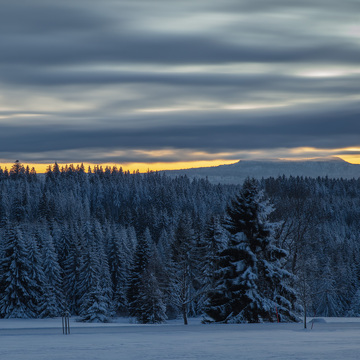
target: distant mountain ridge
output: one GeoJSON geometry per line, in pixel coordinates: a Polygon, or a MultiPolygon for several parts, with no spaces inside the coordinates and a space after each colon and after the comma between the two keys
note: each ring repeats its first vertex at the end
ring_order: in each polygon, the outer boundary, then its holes
{"type": "Polygon", "coordinates": [[[360,165],[349,163],[337,157],[321,158],[306,160],[241,160],[233,164],[227,165],[222,165],[214,167],[207,167],[178,170],[170,170],[164,171],[167,175],[172,177],[185,175],[192,179],[195,178],[207,178],[211,183],[218,184],[241,184],[248,177],[253,177],[258,179],[271,177],[286,176],[320,177],[339,178],[345,178],[347,179],[360,177],[360,165]]]}

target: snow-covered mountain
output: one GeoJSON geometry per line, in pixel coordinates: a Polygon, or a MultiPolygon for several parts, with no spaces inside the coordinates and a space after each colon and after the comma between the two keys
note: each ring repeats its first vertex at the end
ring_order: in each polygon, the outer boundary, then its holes
{"type": "Polygon", "coordinates": [[[328,176],[330,178],[360,178],[360,165],[349,163],[337,157],[330,158],[320,158],[308,160],[300,160],[294,161],[286,160],[241,160],[233,164],[227,165],[222,165],[214,167],[208,167],[179,170],[165,171],[166,174],[172,177],[186,175],[190,178],[207,178],[211,183],[234,184],[241,184],[246,177],[253,177],[258,179],[272,177],[285,176],[322,177],[328,176]]]}

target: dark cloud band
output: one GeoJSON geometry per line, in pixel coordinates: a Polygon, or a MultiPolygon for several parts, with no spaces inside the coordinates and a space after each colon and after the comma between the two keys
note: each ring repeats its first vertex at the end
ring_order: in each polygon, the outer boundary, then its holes
{"type": "Polygon", "coordinates": [[[151,150],[174,149],[173,154],[152,158],[159,161],[171,161],[184,156],[190,159],[193,151],[214,154],[228,151],[229,157],[242,151],[272,150],[280,148],[310,147],[327,149],[357,146],[359,133],[360,53],[357,17],[360,7],[357,1],[305,0],[300,2],[255,0],[223,1],[208,0],[172,2],[161,0],[147,1],[143,0],[125,1],[65,0],[61,2],[35,0],[18,5],[16,0],[1,3],[0,20],[0,158],[8,158],[17,154],[42,161],[50,156],[65,162],[82,161],[81,157],[99,162],[111,160],[118,150],[130,161],[152,161],[151,153],[139,153],[135,150],[151,150]]]}

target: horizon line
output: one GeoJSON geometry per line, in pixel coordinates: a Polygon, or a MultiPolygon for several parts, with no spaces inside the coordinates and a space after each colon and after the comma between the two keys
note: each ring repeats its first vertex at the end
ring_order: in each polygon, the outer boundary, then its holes
{"type": "Polygon", "coordinates": [[[267,158],[229,159],[206,160],[173,162],[153,162],[149,163],[137,162],[121,164],[121,163],[106,162],[102,163],[84,162],[59,162],[55,161],[51,163],[42,163],[30,162],[28,163],[16,160],[12,163],[8,162],[0,162],[0,168],[10,170],[13,165],[17,162],[19,162],[25,167],[29,166],[30,169],[34,168],[37,174],[46,173],[46,172],[50,165],[52,169],[56,163],[60,169],[72,166],[76,167],[80,166],[84,166],[86,173],[89,168],[94,169],[99,166],[104,169],[109,168],[114,168],[121,169],[125,172],[137,172],[144,173],[148,172],[180,170],[185,170],[197,168],[214,167],[224,165],[231,165],[239,162],[240,161],[282,161],[286,162],[309,161],[313,161],[315,160],[322,161],[341,160],[350,164],[360,164],[360,159],[350,159],[346,156],[329,156],[321,157],[296,158],[267,158]]]}

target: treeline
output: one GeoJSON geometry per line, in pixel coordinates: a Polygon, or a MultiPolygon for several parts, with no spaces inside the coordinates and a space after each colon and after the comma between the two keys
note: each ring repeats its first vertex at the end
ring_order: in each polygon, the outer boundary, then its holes
{"type": "Polygon", "coordinates": [[[275,211],[271,216],[276,221],[282,221],[278,234],[280,246],[289,252],[286,267],[296,275],[296,284],[299,300],[311,316],[360,316],[360,293],[359,289],[360,269],[360,179],[336,179],[322,178],[281,177],[263,180],[262,185],[275,206],[275,211]]]}
{"type": "Polygon", "coordinates": [[[191,181],[185,177],[174,179],[152,172],[145,174],[124,172],[120,169],[96,167],[87,172],[82,166],[59,169],[56,164],[48,169],[45,175],[27,171],[20,163],[15,163],[9,172],[0,172],[0,236],[1,240],[0,297],[0,317],[13,317],[56,316],[66,309],[86,320],[99,320],[104,321],[113,315],[133,315],[143,322],[156,322],[182,314],[186,305],[186,314],[195,315],[201,312],[203,297],[193,295],[200,293],[203,286],[203,272],[204,235],[209,223],[219,223],[229,201],[238,190],[235,186],[214,186],[204,179],[191,181]],[[159,318],[144,318],[146,312],[138,302],[140,292],[148,291],[159,310],[159,318]],[[186,262],[189,266],[186,280],[181,276],[186,262]],[[12,275],[14,284],[9,283],[12,275]],[[149,271],[144,274],[145,267],[149,271]]]}
{"type": "MultiPolygon", "coordinates": [[[[163,321],[168,318],[193,316],[203,314],[209,307],[209,294],[215,287],[219,272],[219,259],[234,238],[225,225],[232,201],[242,189],[238,186],[214,185],[203,179],[189,181],[187,177],[170,178],[165,175],[151,172],[144,174],[124,172],[120,169],[95,167],[86,171],[83,166],[60,168],[56,164],[40,175],[17,162],[9,171],[0,170],[0,317],[40,317],[57,316],[66,310],[86,321],[107,321],[114,315],[132,316],[142,323],[163,321]]],[[[297,292],[297,302],[312,315],[325,316],[359,315],[360,311],[359,276],[360,180],[334,180],[323,178],[280,177],[261,180],[259,186],[274,205],[274,211],[269,214],[271,224],[278,224],[274,229],[274,244],[285,251],[281,261],[282,269],[296,275],[287,277],[288,286],[297,292]]]]}

